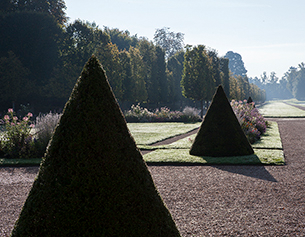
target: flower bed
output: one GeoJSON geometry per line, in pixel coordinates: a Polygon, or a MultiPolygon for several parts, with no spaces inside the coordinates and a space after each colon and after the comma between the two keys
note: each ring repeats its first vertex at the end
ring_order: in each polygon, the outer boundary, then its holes
{"type": "Polygon", "coordinates": [[[156,109],[153,113],[146,108],[142,108],[139,104],[137,105],[132,105],[130,110],[126,111],[125,111],[124,115],[127,122],[197,122],[201,121],[199,114],[200,111],[194,108],[189,107],[185,107],[183,111],[172,111],[168,108],[167,107],[163,107],[159,110],[160,109],[156,109]]]}
{"type": "Polygon", "coordinates": [[[10,159],[27,158],[27,159],[32,158],[42,157],[46,150],[48,143],[59,120],[60,116],[59,114],[54,114],[50,113],[46,115],[39,115],[34,122],[30,120],[33,116],[32,113],[28,113],[26,116],[19,120],[11,107],[7,113],[2,120],[0,120],[3,130],[0,135],[0,158],[2,157],[10,159]]]}
{"type": "Polygon", "coordinates": [[[231,103],[232,108],[242,128],[250,143],[252,144],[259,140],[261,136],[265,133],[268,125],[268,121],[260,114],[258,110],[255,106],[254,102],[248,104],[246,100],[242,101],[238,101],[232,100],[231,103]]]}

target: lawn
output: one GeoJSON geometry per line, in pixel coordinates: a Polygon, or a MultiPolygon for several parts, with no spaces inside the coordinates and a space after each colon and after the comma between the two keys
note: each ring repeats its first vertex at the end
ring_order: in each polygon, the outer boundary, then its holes
{"type": "MultiPolygon", "coordinates": [[[[290,100],[286,100],[288,101],[267,101],[263,106],[259,107],[259,110],[262,115],[267,118],[292,118],[305,117],[305,111],[288,104],[290,100]]],[[[292,100],[290,104],[296,104],[296,102],[292,100]]]]}
{"type": "Polygon", "coordinates": [[[292,98],[294,99],[284,100],[284,102],[292,105],[303,106],[305,109],[305,101],[301,101],[294,98],[292,98]]]}
{"type": "Polygon", "coordinates": [[[193,156],[189,154],[189,149],[196,135],[192,135],[173,143],[168,145],[156,146],[142,146],[142,149],[156,149],[149,153],[144,155],[144,160],[148,163],[157,164],[186,164],[184,165],[193,164],[226,164],[245,165],[243,164],[252,165],[282,165],[285,163],[281,141],[278,126],[276,122],[270,122],[270,126],[265,134],[260,141],[257,142],[252,145],[254,149],[255,153],[253,155],[232,157],[205,157],[193,156]]]}
{"type": "Polygon", "coordinates": [[[184,134],[199,127],[200,127],[201,123],[191,123],[171,122],[165,122],[161,123],[128,123],[128,127],[132,134],[135,140],[137,145],[148,145],[179,135],[184,134]]]}

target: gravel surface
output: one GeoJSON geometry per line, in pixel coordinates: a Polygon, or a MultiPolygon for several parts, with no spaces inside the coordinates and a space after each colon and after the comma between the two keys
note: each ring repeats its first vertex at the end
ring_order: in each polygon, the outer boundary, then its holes
{"type": "MultiPolygon", "coordinates": [[[[182,236],[305,236],[305,148],[303,144],[305,140],[305,119],[275,119],[278,123],[282,140],[286,162],[286,166],[152,166],[148,166],[157,187],[172,215],[182,236]]],[[[0,168],[0,236],[9,236],[15,222],[38,171],[38,167],[16,168],[0,168]]]]}

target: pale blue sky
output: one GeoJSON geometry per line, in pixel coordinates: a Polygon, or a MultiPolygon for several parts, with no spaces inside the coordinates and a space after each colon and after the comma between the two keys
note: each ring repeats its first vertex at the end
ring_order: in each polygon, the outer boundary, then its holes
{"type": "Polygon", "coordinates": [[[238,52],[242,57],[249,77],[260,76],[265,70],[269,76],[273,70],[280,79],[290,66],[297,67],[299,63],[305,62],[305,0],[299,0],[205,0],[109,0],[65,0],[67,8],[66,12],[71,22],[77,19],[93,21],[101,28],[105,26],[127,30],[133,35],[144,36],[151,40],[157,28],[170,27],[171,31],[184,33],[184,43],[194,45],[203,44],[218,51],[219,56],[224,56],[227,51],[238,52]]]}

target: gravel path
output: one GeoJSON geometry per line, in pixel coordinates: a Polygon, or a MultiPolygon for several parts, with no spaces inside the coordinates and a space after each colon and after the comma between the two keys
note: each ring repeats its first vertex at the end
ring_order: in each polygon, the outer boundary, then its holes
{"type": "MultiPolygon", "coordinates": [[[[286,166],[157,166],[148,166],[156,185],[171,213],[183,237],[184,236],[305,236],[305,146],[303,146],[305,139],[305,119],[276,119],[279,125],[286,161],[286,166]]],[[[38,167],[18,168],[8,168],[0,168],[0,236],[8,236],[11,231],[38,171],[38,167]]]]}

